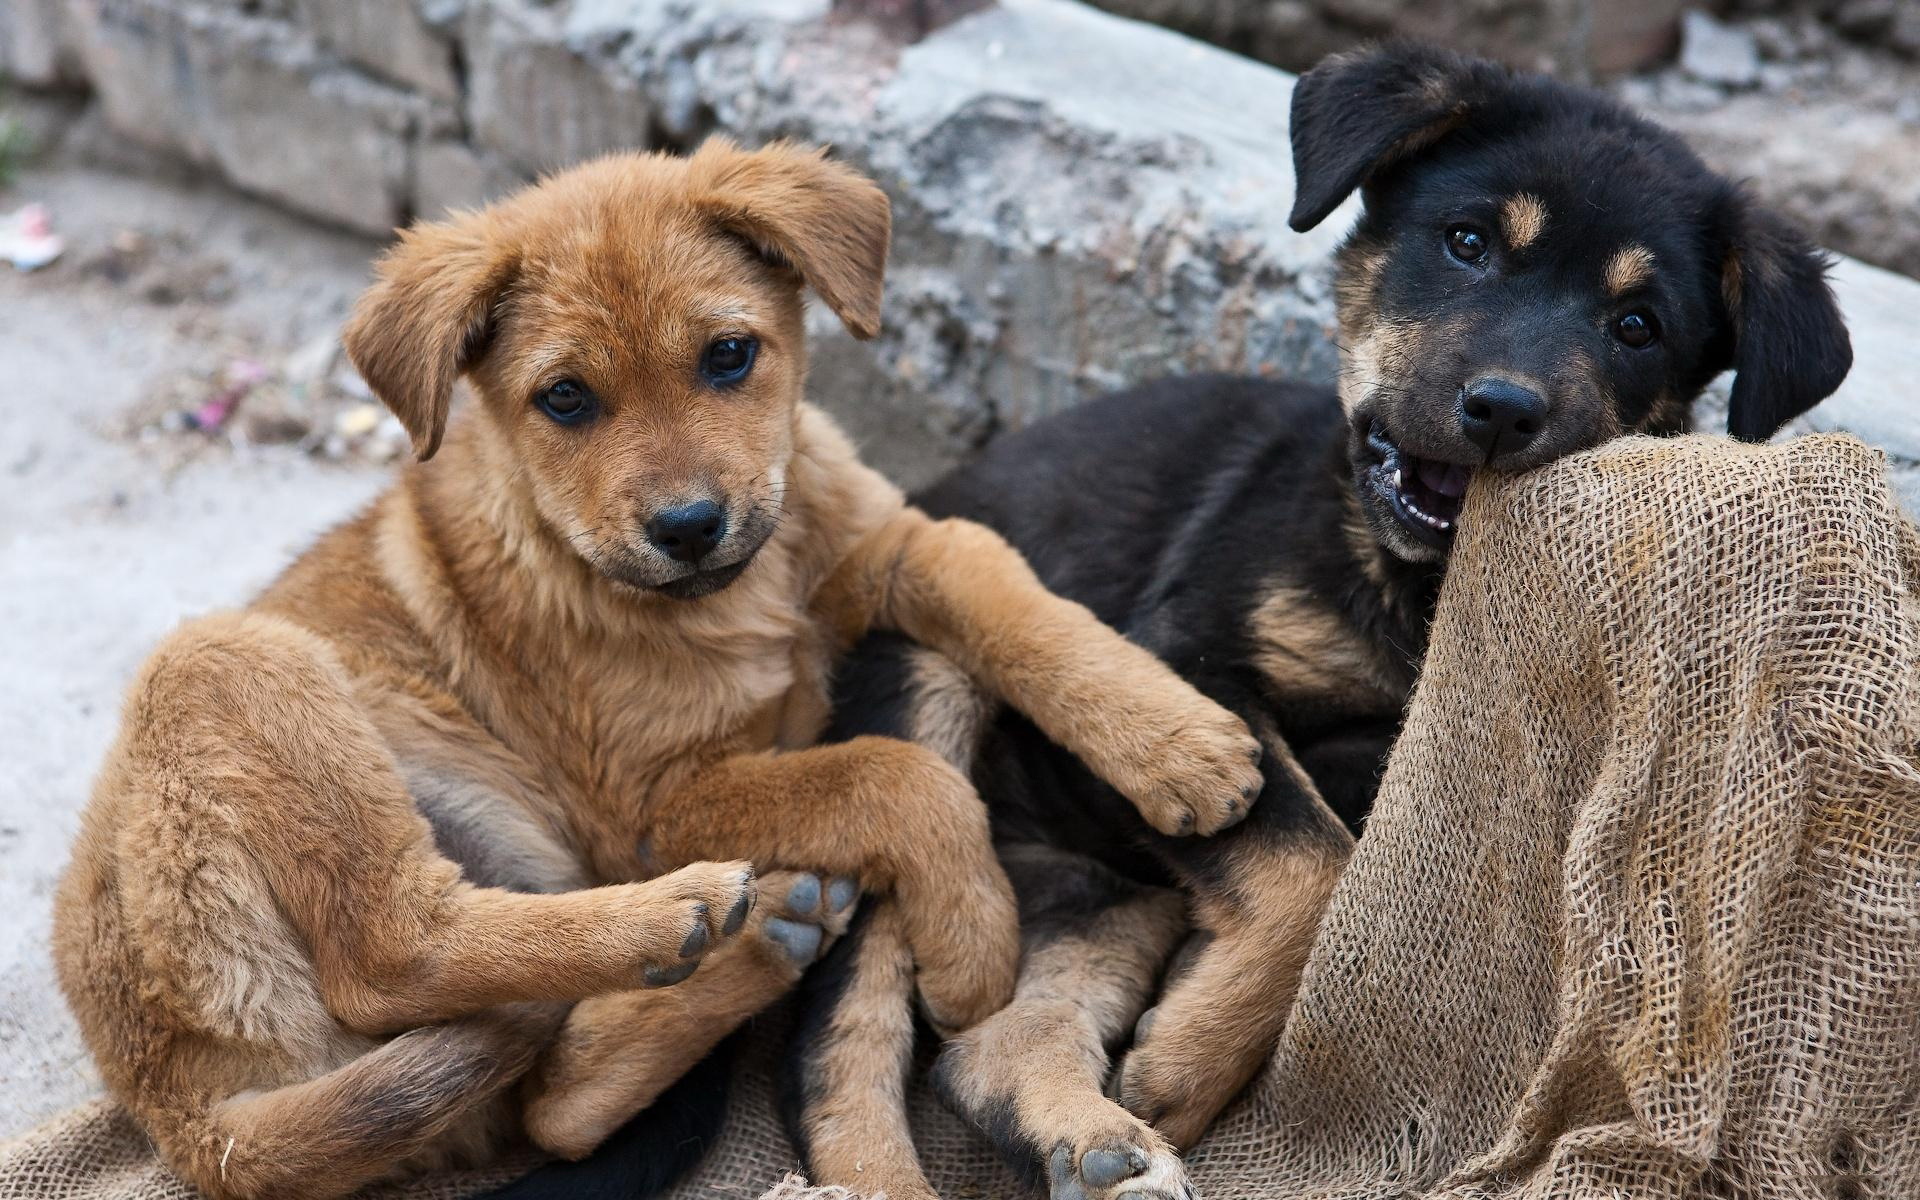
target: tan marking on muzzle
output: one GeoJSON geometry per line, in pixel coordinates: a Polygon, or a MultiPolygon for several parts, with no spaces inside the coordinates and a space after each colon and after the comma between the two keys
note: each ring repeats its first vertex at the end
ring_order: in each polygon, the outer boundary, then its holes
{"type": "Polygon", "coordinates": [[[1643,246],[1633,244],[1616,251],[1607,261],[1604,267],[1603,280],[1609,294],[1617,297],[1646,284],[1653,278],[1656,262],[1653,252],[1643,246]]]}
{"type": "Polygon", "coordinates": [[[1344,410],[1351,414],[1371,393],[1396,386],[1418,354],[1422,329],[1418,325],[1402,321],[1382,320],[1345,335],[1349,340],[1340,349],[1341,367],[1336,387],[1344,410]]]}
{"type": "Polygon", "coordinates": [[[1539,238],[1547,225],[1547,212],[1543,203],[1536,197],[1523,192],[1508,198],[1501,208],[1501,221],[1508,246],[1513,249],[1525,249],[1539,238]]]}

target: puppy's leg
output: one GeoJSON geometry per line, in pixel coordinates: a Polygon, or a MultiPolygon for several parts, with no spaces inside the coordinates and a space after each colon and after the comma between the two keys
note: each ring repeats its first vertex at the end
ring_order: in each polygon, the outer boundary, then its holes
{"type": "Polygon", "coordinates": [[[1149,1121],[1177,1147],[1191,1146],[1229,1101],[1251,1080],[1273,1049],[1289,1011],[1322,912],[1351,847],[1351,836],[1325,805],[1282,741],[1270,736],[1268,784],[1247,823],[1213,840],[1164,839],[1159,850],[1190,893],[1196,932],[1190,966],[1170,981],[1158,1006],[1142,1018],[1134,1046],[1115,1081],[1115,1093],[1128,1109],[1149,1121]]]}
{"type": "Polygon", "coordinates": [[[744,922],[754,894],[747,863],[698,864],[649,882],[554,894],[525,894],[475,887],[438,851],[383,742],[362,711],[329,646],[272,617],[213,619],[183,631],[156,655],[131,698],[125,735],[109,773],[126,787],[120,866],[140,917],[136,934],[187,1006],[200,1008],[209,1027],[221,1028],[251,950],[232,941],[229,893],[250,888],[266,896],[300,940],[328,1012],[350,1030],[372,1034],[398,1032],[504,1004],[575,1000],[604,991],[675,983],[744,922]]]}
{"type": "Polygon", "coordinates": [[[785,753],[736,756],[713,763],[639,815],[640,826],[631,832],[644,858],[667,865],[719,850],[772,866],[854,876],[866,887],[893,895],[918,968],[918,985],[930,1019],[943,1028],[965,1028],[1000,1006],[1011,994],[1019,954],[1017,920],[1011,890],[990,842],[985,811],[967,778],[929,749],[884,737],[860,737],[848,742],[785,753]]]}
{"type": "MultiPolygon", "coordinates": [[[[814,1181],[901,1200],[938,1200],[922,1171],[906,1116],[905,1091],[916,1038],[911,1012],[914,987],[912,955],[897,906],[888,898],[875,898],[853,930],[801,985],[798,1022],[788,1045],[782,1106],[789,1133],[814,1181]]],[[[963,771],[970,766],[993,706],[970,679],[948,660],[895,634],[868,635],[836,672],[832,720],[823,740],[836,743],[867,734],[916,741],[963,771]]]]}
{"type": "Polygon", "coordinates": [[[459,1121],[507,1089],[524,1074],[565,1014],[564,1005],[508,1005],[454,1022],[412,1030],[318,1078],[268,1091],[241,1093],[214,1105],[203,1120],[195,1121],[183,1156],[177,1142],[170,1157],[186,1174],[218,1200],[325,1200],[346,1196],[392,1172],[396,1164],[426,1150],[459,1121]]]}
{"type": "Polygon", "coordinates": [[[1107,1097],[1102,1089],[1109,1067],[1108,1047],[1125,1035],[1147,1003],[1161,968],[1185,929],[1181,898],[1175,892],[1129,883],[1087,858],[1051,849],[1016,847],[1005,853],[1021,899],[1026,955],[1013,1003],[947,1044],[936,1067],[936,1081],[946,1099],[989,1137],[1017,1168],[1044,1176],[1055,1200],[1189,1200],[1192,1194],[1178,1156],[1157,1131],[1107,1097]]]}
{"type": "Polygon", "coordinates": [[[868,911],[803,986],[799,1021],[790,1044],[781,1104],[789,1131],[815,1184],[844,1186],[863,1194],[884,1194],[892,1200],[938,1200],[922,1171],[906,1117],[905,1090],[915,1042],[912,1016],[913,964],[897,906],[887,897],[868,901],[868,911]]]}
{"type": "Polygon", "coordinates": [[[778,872],[760,879],[761,901],[738,936],[712,955],[693,978],[670,991],[629,991],[591,997],[577,1005],[530,1081],[525,1113],[526,1130],[535,1143],[561,1158],[578,1159],[592,1152],[611,1133],[651,1103],[744,1021],[787,992],[845,929],[859,895],[851,879],[824,880],[812,874],[778,872]]]}
{"type": "Polygon", "coordinates": [[[1019,553],[986,527],[960,520],[933,521],[916,509],[907,509],[859,546],[822,596],[829,611],[860,614],[873,624],[897,629],[950,657],[1133,801],[1149,824],[1165,835],[1211,834],[1243,818],[1260,785],[1260,747],[1240,719],[1202,695],[1151,654],[1102,623],[1087,608],[1049,593],[1019,553]]]}

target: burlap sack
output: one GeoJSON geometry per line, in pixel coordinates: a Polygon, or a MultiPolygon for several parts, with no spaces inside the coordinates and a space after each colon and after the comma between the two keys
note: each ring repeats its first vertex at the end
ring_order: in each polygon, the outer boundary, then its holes
{"type": "MultiPolygon", "coordinates": [[[[1703,438],[1625,441],[1528,475],[1473,488],[1423,677],[1368,830],[1335,894],[1284,1037],[1268,1073],[1189,1158],[1196,1181],[1211,1200],[1302,1198],[1797,1197],[1843,1200],[1920,1197],[1920,600],[1920,538],[1892,506],[1878,454],[1848,438],[1820,436],[1768,449],[1703,438]]],[[[130,1124],[101,1105],[0,1150],[0,1200],[183,1200],[130,1124]]],[[[767,1064],[780,1027],[770,1020],[744,1063],[728,1133],[676,1198],[753,1197],[794,1164],[771,1113],[767,1064]]],[[[928,1174],[947,1197],[1017,1197],[1026,1193],[921,1087],[912,1100],[928,1174]]],[[[482,1180],[439,1180],[384,1197],[453,1198],[482,1180]]],[[[847,1193],[784,1182],[778,1200],[844,1200],[847,1193]]]]}

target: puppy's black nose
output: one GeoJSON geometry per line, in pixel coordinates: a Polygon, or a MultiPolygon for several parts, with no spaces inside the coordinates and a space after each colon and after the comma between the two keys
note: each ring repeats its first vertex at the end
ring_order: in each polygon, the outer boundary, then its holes
{"type": "Polygon", "coordinates": [[[726,519],[722,507],[710,500],[702,500],[662,511],[647,522],[646,533],[653,544],[674,559],[691,564],[696,563],[715,548],[726,534],[726,519]]]}
{"type": "Polygon", "coordinates": [[[1512,381],[1495,377],[1483,377],[1468,384],[1461,394],[1460,420],[1462,432],[1490,458],[1519,451],[1530,443],[1543,427],[1546,414],[1546,403],[1537,393],[1512,381]]]}

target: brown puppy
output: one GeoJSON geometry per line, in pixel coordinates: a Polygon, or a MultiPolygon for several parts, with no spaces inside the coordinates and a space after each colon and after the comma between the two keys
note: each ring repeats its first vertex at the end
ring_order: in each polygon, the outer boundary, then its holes
{"type": "Polygon", "coordinates": [[[403,1168],[482,1155],[519,1128],[552,1151],[578,1156],[643,1105],[739,1021],[786,988],[851,907],[851,886],[782,876],[783,910],[753,912],[749,865],[847,876],[892,895],[929,1016],[949,1029],[972,1025],[1010,997],[1018,948],[1011,894],[971,785],[933,751],[881,737],[809,749],[826,713],[825,680],[835,657],[871,627],[895,628],[945,653],[1103,773],[1162,831],[1211,833],[1238,818],[1258,788],[1257,747],[1242,724],[1077,606],[1046,593],[1017,553],[982,526],[929,520],[859,461],[830,420],[803,402],[802,282],[861,337],[876,332],[889,221],[885,195],[853,172],[793,146],[749,153],[716,141],[688,159],[627,154],[573,169],[482,212],[415,229],[389,254],[345,334],[353,361],[409,430],[422,460],[363,515],[327,535],[245,612],[197,621],[170,638],[139,676],[58,899],[55,949],[63,985],[107,1080],[181,1173],[216,1197],[336,1197],[403,1168]],[[464,373],[475,397],[449,426],[450,393],[464,373]]]}

